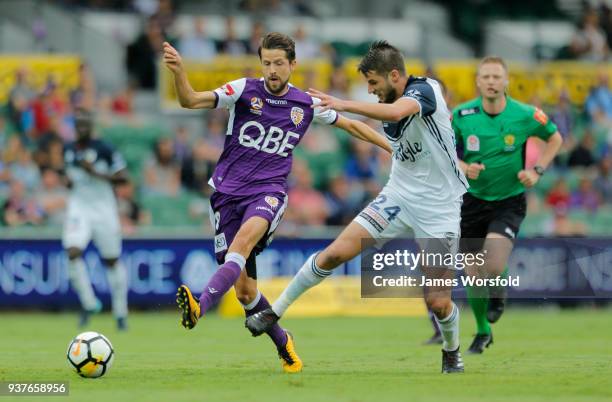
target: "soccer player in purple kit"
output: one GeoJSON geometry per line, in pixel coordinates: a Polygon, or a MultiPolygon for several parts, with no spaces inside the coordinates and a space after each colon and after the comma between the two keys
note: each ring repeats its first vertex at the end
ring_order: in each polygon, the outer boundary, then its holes
{"type": "MultiPolygon", "coordinates": [[[[269,244],[287,205],[287,180],[292,164],[292,152],[314,120],[342,128],[354,136],[377,145],[390,152],[391,148],[386,139],[362,122],[345,118],[334,111],[311,108],[318,100],[288,83],[296,65],[294,41],[288,36],[278,33],[269,33],[263,39],[258,53],[263,68],[263,79],[242,78],[228,83],[213,91],[196,92],[192,88],[183,69],[181,56],[170,44],[164,43],[164,62],[173,74],[180,105],[189,109],[226,107],[230,113],[224,148],[210,183],[215,190],[211,198],[211,218],[215,231],[215,254],[220,266],[198,299],[184,284],[177,291],[177,302],[182,312],[182,325],[188,329],[194,328],[202,316],[233,286],[247,317],[271,307],[266,298],[257,290],[255,257],[269,244]]],[[[277,324],[266,332],[277,347],[283,370],[289,373],[301,372],[303,361],[296,355],[292,336],[277,324]]]]}

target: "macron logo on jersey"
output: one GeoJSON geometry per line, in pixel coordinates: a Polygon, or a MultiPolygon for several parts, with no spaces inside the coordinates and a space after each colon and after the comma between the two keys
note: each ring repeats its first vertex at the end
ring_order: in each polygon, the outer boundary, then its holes
{"type": "Polygon", "coordinates": [[[266,98],[266,102],[272,105],[287,105],[287,100],[278,100],[266,98]]]}

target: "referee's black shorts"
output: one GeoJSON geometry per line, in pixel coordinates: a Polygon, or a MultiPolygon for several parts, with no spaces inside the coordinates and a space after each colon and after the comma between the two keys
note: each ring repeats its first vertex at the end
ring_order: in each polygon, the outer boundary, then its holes
{"type": "Polygon", "coordinates": [[[525,217],[526,213],[526,199],[525,192],[502,200],[492,201],[488,201],[477,198],[469,193],[465,193],[463,197],[463,202],[461,212],[461,238],[460,247],[462,252],[475,252],[481,250],[485,239],[488,233],[497,233],[502,235],[513,241],[516,237],[518,233],[520,225],[525,217]]]}

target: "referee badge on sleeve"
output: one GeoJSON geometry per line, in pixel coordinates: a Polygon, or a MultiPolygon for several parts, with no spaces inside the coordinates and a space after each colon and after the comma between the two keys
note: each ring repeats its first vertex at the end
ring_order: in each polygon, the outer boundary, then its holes
{"type": "Polygon", "coordinates": [[[469,135],[467,138],[467,150],[476,152],[480,150],[480,143],[479,138],[475,135],[469,135]]]}

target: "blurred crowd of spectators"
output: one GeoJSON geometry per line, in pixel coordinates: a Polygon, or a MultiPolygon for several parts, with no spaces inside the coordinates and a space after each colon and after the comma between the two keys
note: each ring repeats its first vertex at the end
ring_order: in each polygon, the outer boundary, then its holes
{"type": "MultiPolygon", "coordinates": [[[[81,107],[92,110],[105,110],[107,114],[121,115],[129,111],[129,102],[125,98],[126,91],[121,91],[113,98],[106,96],[97,97],[94,79],[87,65],[82,65],[79,71],[79,87],[69,93],[61,92],[53,80],[49,79],[42,90],[37,90],[31,85],[30,72],[25,68],[18,70],[15,77],[15,84],[9,94],[7,103],[0,106],[0,198],[2,206],[1,223],[8,226],[37,225],[59,225],[63,223],[68,193],[67,183],[65,179],[63,151],[64,144],[75,139],[74,110],[81,107]]],[[[126,193],[126,189],[120,188],[118,194],[126,193]]],[[[142,217],[136,216],[135,223],[142,217]]]]}
{"type": "MultiPolygon", "coordinates": [[[[612,92],[609,85],[609,76],[605,70],[599,74],[597,84],[590,91],[583,108],[577,108],[571,105],[566,94],[561,95],[556,105],[539,105],[549,112],[549,116],[556,124],[564,140],[564,144],[548,175],[553,174],[556,179],[553,185],[543,196],[536,191],[530,192],[528,210],[533,213],[548,209],[553,211],[554,215],[552,222],[545,228],[546,232],[562,235],[587,234],[589,229],[587,225],[579,219],[571,219],[572,211],[586,212],[588,218],[595,218],[597,213],[603,209],[608,216],[612,211],[612,151],[612,92]]],[[[527,149],[527,164],[534,165],[542,146],[534,140],[527,149]]]]}
{"type": "MultiPolygon", "coordinates": [[[[98,95],[88,67],[84,65],[81,69],[81,86],[71,93],[61,93],[53,82],[49,81],[44,89],[37,91],[29,84],[28,69],[18,70],[7,103],[0,108],[0,200],[2,204],[2,224],[10,226],[33,225],[58,225],[62,223],[68,192],[64,178],[63,145],[75,138],[73,112],[77,107],[85,107],[95,110],[99,125],[111,124],[119,117],[129,122],[133,112],[132,97],[133,89],[122,90],[113,95],[98,95]]],[[[295,232],[302,225],[342,225],[348,223],[361,208],[380,191],[389,167],[389,157],[368,144],[354,140],[347,134],[329,127],[315,126],[295,154],[294,167],[290,181],[290,204],[286,217],[286,231],[295,232]]],[[[116,189],[125,230],[129,232],[138,224],[151,222],[151,218],[138,201],[150,197],[175,197],[185,193],[196,194],[204,200],[212,194],[208,183],[224,145],[227,120],[227,110],[215,110],[204,114],[203,132],[191,132],[187,126],[178,125],[155,141],[149,155],[143,155],[139,176],[116,189]]],[[[347,96],[348,84],[339,69],[332,77],[329,90],[339,96],[347,96]]]]}
{"type": "MultiPolygon", "coordinates": [[[[228,16],[225,20],[225,37],[220,40],[214,40],[207,34],[206,19],[200,16],[193,19],[193,28],[186,32],[179,32],[173,25],[173,16],[169,11],[160,15],[159,11],[147,19],[143,30],[136,40],[127,46],[126,59],[126,67],[133,86],[145,89],[155,89],[157,85],[157,63],[161,55],[163,42],[168,41],[176,47],[186,59],[209,61],[219,55],[237,56],[256,55],[259,47],[260,41],[267,30],[263,22],[255,21],[252,25],[250,34],[245,38],[239,38],[236,32],[236,23],[234,17],[228,16]]],[[[308,35],[304,27],[298,24],[292,34],[296,47],[296,56],[300,61],[324,56],[333,58],[331,46],[326,46],[308,35]]]]}
{"type": "Polygon", "coordinates": [[[604,1],[595,6],[587,4],[570,43],[566,48],[562,49],[562,57],[567,57],[582,60],[599,62],[608,60],[610,55],[610,50],[612,46],[612,12],[611,3],[604,1]]]}
{"type": "MultiPolygon", "coordinates": [[[[118,91],[114,96],[97,96],[94,83],[87,67],[82,66],[81,86],[69,94],[59,93],[52,81],[38,93],[28,85],[28,72],[24,69],[17,71],[16,83],[0,116],[0,198],[3,202],[2,222],[8,226],[62,224],[67,193],[63,178],[63,144],[74,139],[72,110],[80,106],[93,107],[98,113],[99,124],[104,124],[104,114],[128,117],[132,114],[131,90],[118,91]]],[[[313,126],[296,151],[290,180],[289,205],[282,229],[286,234],[298,234],[301,226],[345,225],[380,191],[389,171],[390,157],[383,152],[340,131],[326,126],[313,126]]],[[[601,74],[599,84],[593,88],[582,110],[571,105],[566,96],[561,96],[556,106],[543,105],[565,139],[563,151],[548,174],[557,175],[558,179],[547,193],[532,191],[529,196],[529,212],[554,211],[554,219],[545,230],[552,234],[583,234],[587,232],[586,225],[568,219],[568,212],[578,210],[596,214],[602,206],[612,206],[612,155],[609,144],[612,136],[612,95],[606,74],[601,74]],[[569,173],[580,176],[576,184],[567,179],[569,173]],[[578,131],[579,122],[585,127],[578,131]]],[[[210,196],[211,190],[207,184],[224,144],[227,113],[224,109],[204,113],[203,132],[191,132],[187,126],[179,125],[156,141],[148,156],[143,155],[141,173],[130,182],[116,189],[125,230],[130,233],[138,224],[151,223],[151,215],[142,208],[139,201],[148,197],[174,197],[186,193],[195,194],[203,200],[210,196]]],[[[327,91],[341,97],[352,97],[343,69],[337,69],[331,76],[327,91]]],[[[527,148],[527,164],[534,164],[542,145],[535,140],[527,148]]],[[[374,128],[380,130],[378,122],[368,121],[374,128]]],[[[452,98],[449,93],[448,100],[452,108],[452,98]]]]}
{"type": "MultiPolygon", "coordinates": [[[[166,1],[164,0],[50,0],[67,7],[78,7],[96,10],[103,10],[136,12],[146,15],[152,15],[160,9],[159,3],[166,1]]],[[[256,13],[266,10],[266,13],[289,16],[314,16],[315,14],[308,0],[241,0],[238,5],[238,9],[245,12],[256,13]]],[[[175,0],[166,2],[175,10],[177,5],[185,2],[180,0],[175,0]]],[[[223,1],[215,0],[217,4],[223,4],[223,1]]]]}

